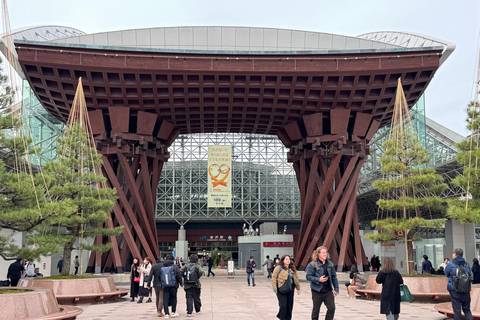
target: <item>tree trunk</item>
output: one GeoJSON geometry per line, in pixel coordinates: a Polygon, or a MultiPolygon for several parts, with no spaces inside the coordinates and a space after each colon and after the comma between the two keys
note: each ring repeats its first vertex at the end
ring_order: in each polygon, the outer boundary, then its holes
{"type": "Polygon", "coordinates": [[[406,241],[406,250],[407,266],[408,274],[411,275],[416,274],[417,272],[415,268],[414,254],[413,249],[413,240],[412,242],[413,237],[417,231],[417,229],[412,229],[407,232],[406,241]]]}
{"type": "Polygon", "coordinates": [[[76,240],[77,239],[74,239],[66,244],[64,247],[63,256],[63,268],[61,274],[62,276],[69,275],[70,273],[71,260],[71,256],[74,244],[76,240]]]}

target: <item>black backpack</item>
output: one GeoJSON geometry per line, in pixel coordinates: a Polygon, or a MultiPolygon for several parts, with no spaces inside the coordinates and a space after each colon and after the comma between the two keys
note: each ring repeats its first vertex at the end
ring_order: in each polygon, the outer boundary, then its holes
{"type": "Polygon", "coordinates": [[[453,286],[455,291],[461,293],[469,293],[471,290],[471,284],[469,275],[466,268],[466,264],[462,264],[464,265],[457,265],[455,277],[455,282],[454,280],[453,286]]]}
{"type": "Polygon", "coordinates": [[[198,280],[198,270],[196,265],[194,264],[188,264],[185,271],[183,275],[184,279],[184,282],[190,284],[197,284],[198,280]]]}

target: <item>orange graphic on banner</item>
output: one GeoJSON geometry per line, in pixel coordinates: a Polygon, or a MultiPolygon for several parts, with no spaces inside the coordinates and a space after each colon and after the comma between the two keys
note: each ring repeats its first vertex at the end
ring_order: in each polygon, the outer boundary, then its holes
{"type": "Polygon", "coordinates": [[[225,182],[225,181],[228,176],[230,171],[230,167],[228,165],[224,164],[220,165],[220,166],[217,164],[213,164],[209,166],[209,170],[208,171],[210,176],[213,181],[212,183],[213,187],[218,187],[216,186],[221,185],[227,187],[227,182],[225,182]],[[219,179],[218,178],[221,174],[225,175],[223,176],[219,179]]]}

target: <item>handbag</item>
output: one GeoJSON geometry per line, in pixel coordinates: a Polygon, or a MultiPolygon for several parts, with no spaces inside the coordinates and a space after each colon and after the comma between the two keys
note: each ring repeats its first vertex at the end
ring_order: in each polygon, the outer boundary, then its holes
{"type": "MultiPolygon", "coordinates": [[[[282,286],[279,287],[278,284],[278,276],[277,279],[277,292],[283,294],[287,294],[291,291],[291,287],[290,278],[288,275],[287,279],[282,286]]],[[[282,267],[280,265],[280,269],[279,274],[282,270],[282,267]]]]}
{"type": "Polygon", "coordinates": [[[402,301],[406,301],[410,302],[414,300],[414,298],[412,294],[410,292],[407,285],[402,285],[399,287],[400,293],[400,300],[402,301]]]}
{"type": "Polygon", "coordinates": [[[134,277],[134,281],[135,283],[139,283],[140,281],[140,277],[134,277]]]}

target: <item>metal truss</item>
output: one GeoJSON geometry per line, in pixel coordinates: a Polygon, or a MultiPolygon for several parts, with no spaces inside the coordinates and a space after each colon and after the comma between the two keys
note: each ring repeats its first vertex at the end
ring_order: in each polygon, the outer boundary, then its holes
{"type": "Polygon", "coordinates": [[[42,165],[56,158],[57,139],[63,135],[64,124],[48,113],[38,100],[25,79],[23,82],[23,102],[24,106],[23,119],[25,126],[25,131],[28,136],[32,137],[35,148],[39,149],[40,151],[30,156],[30,162],[36,165],[42,165]]]}
{"type": "Polygon", "coordinates": [[[287,163],[287,150],[276,136],[245,134],[234,134],[216,133],[207,134],[182,135],[178,137],[169,149],[171,157],[164,165],[157,192],[157,204],[156,219],[161,221],[168,220],[176,220],[180,225],[190,221],[217,220],[244,221],[250,224],[260,221],[300,220],[300,199],[297,180],[292,164],[287,163]],[[208,145],[232,145],[233,198],[232,208],[207,208],[207,173],[208,145]]]}

